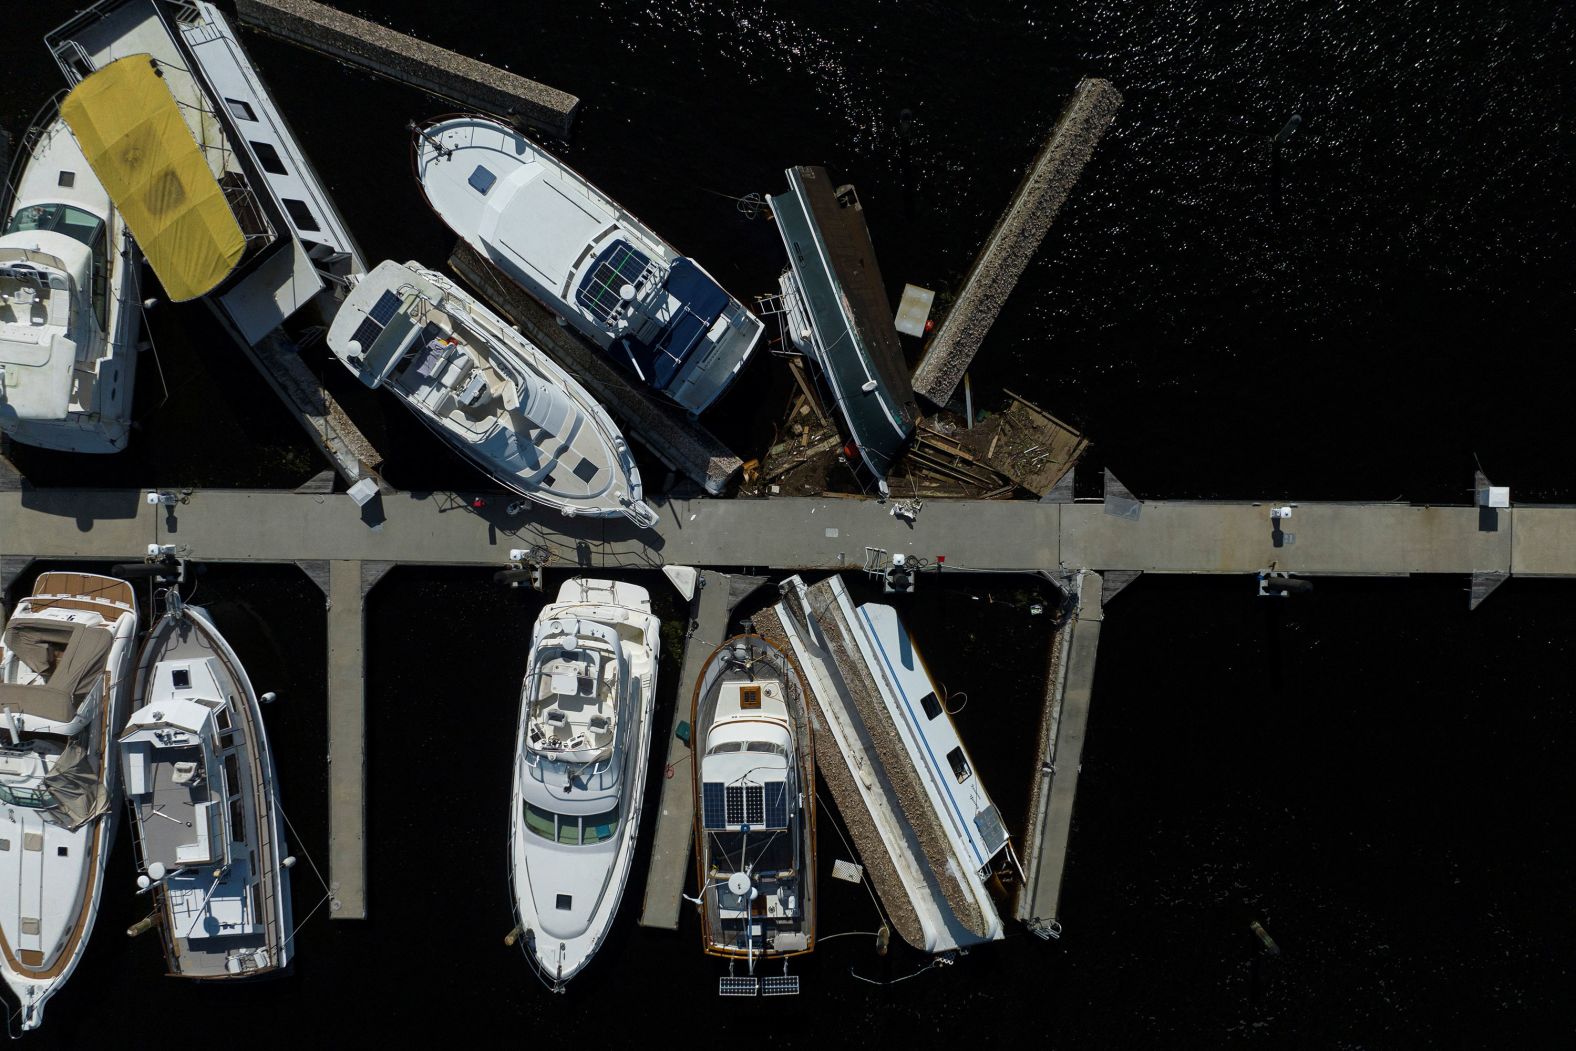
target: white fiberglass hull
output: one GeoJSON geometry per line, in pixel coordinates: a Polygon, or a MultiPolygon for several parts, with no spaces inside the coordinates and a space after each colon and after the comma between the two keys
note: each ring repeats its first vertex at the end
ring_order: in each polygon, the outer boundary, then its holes
{"type": "MultiPolygon", "coordinates": [[[[43,819],[39,811],[13,805],[0,806],[0,835],[9,845],[0,856],[0,976],[17,1002],[16,1022],[23,1032],[39,1028],[47,1001],[67,983],[85,951],[95,923],[119,819],[119,808],[111,804],[102,814],[72,830],[43,819]]],[[[94,721],[100,785],[111,793],[118,782],[118,758],[112,735],[126,715],[138,622],[131,590],[124,582],[89,574],[41,574],[32,599],[20,601],[14,615],[35,613],[33,602],[47,594],[67,596],[95,608],[114,635],[104,672],[108,691],[94,721]],[[90,592],[114,588],[126,600],[124,606],[97,601],[90,592]]]]}
{"type": "MultiPolygon", "coordinates": [[[[632,688],[624,697],[634,705],[623,752],[617,837],[597,846],[563,850],[527,827],[524,804],[533,796],[527,761],[527,701],[522,701],[510,819],[511,890],[521,944],[534,969],[555,992],[588,965],[611,931],[632,868],[648,775],[661,623],[650,614],[649,597],[643,588],[609,581],[572,580],[564,584],[558,602],[544,607],[538,625],[559,618],[605,623],[615,616],[622,620],[632,688]],[[589,590],[587,599],[563,600],[582,585],[589,590]],[[577,904],[583,896],[595,896],[589,910],[577,904]],[[575,912],[556,915],[567,906],[575,912]]],[[[535,668],[536,645],[527,668],[535,668]]]]}

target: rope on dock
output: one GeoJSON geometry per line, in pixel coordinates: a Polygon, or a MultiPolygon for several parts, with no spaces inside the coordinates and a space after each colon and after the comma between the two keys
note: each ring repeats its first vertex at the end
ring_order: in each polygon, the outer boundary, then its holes
{"type": "Polygon", "coordinates": [[[1122,103],[1121,93],[1107,81],[1097,78],[1080,81],[1050,135],[1016,190],[1011,203],[993,228],[963,284],[961,292],[940,323],[913,377],[913,390],[937,406],[946,406],[1019,278],[1038,249],[1048,229],[1122,103]]]}

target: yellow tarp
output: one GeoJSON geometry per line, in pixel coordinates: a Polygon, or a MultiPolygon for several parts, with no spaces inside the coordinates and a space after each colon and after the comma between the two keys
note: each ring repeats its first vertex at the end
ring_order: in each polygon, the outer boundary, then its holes
{"type": "Polygon", "coordinates": [[[245,238],[171,92],[146,54],[121,58],[81,81],[60,105],[61,114],[171,300],[184,301],[207,294],[235,268],[245,251],[245,238]]]}

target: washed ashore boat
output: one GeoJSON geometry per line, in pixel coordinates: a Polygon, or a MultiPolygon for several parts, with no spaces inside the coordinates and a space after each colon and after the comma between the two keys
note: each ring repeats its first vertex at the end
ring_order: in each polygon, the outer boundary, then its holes
{"type": "Polygon", "coordinates": [[[456,233],[575,329],[635,373],[640,380],[695,415],[707,410],[738,376],[759,341],[764,325],[694,260],[687,258],[572,169],[509,126],[481,115],[441,117],[414,130],[413,157],[416,176],[432,208],[456,233]]]}
{"type": "Polygon", "coordinates": [[[748,633],[728,640],[712,654],[702,671],[692,700],[698,901],[705,952],[730,960],[730,974],[720,980],[719,992],[734,996],[797,994],[800,976],[786,974],[787,959],[814,950],[816,909],[814,752],[805,688],[793,659],[762,637],[748,633]],[[757,976],[759,969],[782,959],[784,974],[757,976]],[[742,960],[749,974],[735,975],[732,967],[742,960]]]}
{"type": "Polygon", "coordinates": [[[112,453],[124,448],[129,435],[141,319],[139,295],[140,252],[71,132],[52,104],[19,143],[14,184],[8,179],[0,238],[0,430],[20,443],[67,452],[112,453]]]}
{"type": "Polygon", "coordinates": [[[368,387],[387,389],[442,438],[505,487],[568,516],[623,517],[649,529],[658,515],[644,502],[641,478],[630,447],[606,412],[578,382],[509,325],[446,278],[415,263],[383,262],[356,282],[330,327],[327,344],[339,360],[368,387]]]}
{"type": "Polygon", "coordinates": [[[96,919],[118,814],[112,803],[119,756],[110,743],[124,716],[138,624],[135,594],[127,581],[91,574],[50,571],[39,575],[31,595],[19,601],[0,638],[0,883],[0,974],[17,1002],[21,1030],[38,1028],[46,1002],[67,981],[81,958],[96,919]]]}
{"type": "Polygon", "coordinates": [[[287,855],[274,766],[257,696],[237,655],[202,608],[184,605],[171,590],[166,613],[151,628],[136,670],[134,710],[119,738],[125,794],[135,828],[140,888],[152,894],[169,975],[202,980],[231,980],[258,977],[285,969],[292,956],[292,913],[287,871],[295,860],[287,855]]]}
{"type": "Polygon", "coordinates": [[[204,0],[98,0],[46,35],[45,41],[77,99],[62,111],[171,301],[205,298],[238,339],[253,346],[302,309],[314,305],[313,322],[330,313],[348,275],[365,269],[352,238],[223,14],[204,0]],[[179,188],[177,193],[147,193],[150,186],[179,188]]]}
{"type": "Polygon", "coordinates": [[[529,961],[548,986],[557,992],[587,965],[609,933],[631,869],[644,798],[651,740],[660,628],[646,589],[622,582],[576,578],[563,583],[556,600],[543,609],[535,625],[521,699],[510,815],[511,888],[521,944],[529,961]]]}
{"type": "Polygon", "coordinates": [[[887,475],[913,439],[919,413],[908,370],[894,327],[894,317],[858,198],[852,186],[834,187],[825,168],[804,166],[787,168],[788,191],[766,197],[788,254],[789,266],[780,277],[780,312],[787,341],[813,362],[848,430],[855,461],[867,471],[883,496],[888,493],[887,475]]]}

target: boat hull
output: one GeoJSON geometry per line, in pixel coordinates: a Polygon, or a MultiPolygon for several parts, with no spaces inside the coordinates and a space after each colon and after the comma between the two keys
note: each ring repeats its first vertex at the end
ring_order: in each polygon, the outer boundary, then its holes
{"type": "MultiPolygon", "coordinates": [[[[34,821],[29,829],[22,827],[30,815],[13,807],[0,814],[0,826],[11,841],[25,846],[24,835],[40,836],[39,850],[8,852],[7,860],[37,853],[41,862],[59,864],[58,847],[80,860],[75,882],[79,892],[60,927],[66,946],[52,959],[24,949],[0,934],[0,976],[18,1003],[17,1020],[22,1031],[34,1030],[42,1024],[45,1005],[68,981],[85,951],[100,905],[108,860],[118,828],[119,810],[112,805],[89,824],[71,832],[34,821]]],[[[111,793],[119,775],[116,751],[111,736],[126,712],[138,620],[133,590],[125,581],[91,574],[41,573],[31,597],[18,604],[16,615],[52,608],[97,612],[113,624],[114,640],[104,672],[110,685],[106,703],[101,705],[96,733],[100,752],[100,784],[111,793]]],[[[20,908],[19,894],[30,881],[20,870],[5,872],[0,909],[20,908]]],[[[56,879],[48,882],[56,888],[67,881],[56,879]]],[[[49,885],[38,889],[47,894],[49,885]]]]}
{"type": "Polygon", "coordinates": [[[521,705],[510,816],[510,887],[520,946],[537,975],[556,992],[589,964],[611,931],[632,867],[644,801],[651,746],[657,664],[660,647],[660,622],[650,614],[649,594],[641,587],[609,581],[574,579],[563,584],[558,601],[545,607],[538,620],[538,639],[544,623],[571,618],[579,622],[604,623],[616,615],[623,628],[618,634],[629,658],[629,689],[622,694],[622,703],[632,705],[621,760],[618,836],[611,849],[577,861],[566,872],[564,855],[528,827],[525,817],[527,801],[541,796],[531,790],[529,712],[532,695],[530,679],[537,666],[537,644],[533,643],[521,705]],[[547,915],[541,903],[553,894],[560,909],[566,905],[558,888],[569,888],[576,900],[583,894],[597,895],[576,931],[552,930],[563,921],[547,915]]]}

